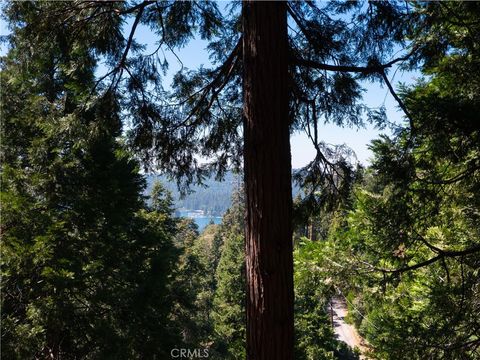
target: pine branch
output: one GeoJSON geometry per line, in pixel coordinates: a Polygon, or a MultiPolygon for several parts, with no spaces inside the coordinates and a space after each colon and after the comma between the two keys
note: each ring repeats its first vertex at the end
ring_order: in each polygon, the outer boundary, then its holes
{"type": "Polygon", "coordinates": [[[134,8],[139,11],[136,16],[129,35],[125,49],[120,59],[117,64],[114,68],[99,79],[97,81],[91,92],[93,94],[100,83],[109,76],[114,75],[114,78],[110,86],[110,89],[117,86],[122,76],[123,69],[129,52],[132,44],[135,33],[144,11],[145,7],[155,2],[151,1],[145,1],[134,8]],[[114,87],[114,79],[118,74],[118,78],[114,87]]]}
{"type": "Polygon", "coordinates": [[[480,245],[478,245],[462,250],[446,251],[442,250],[440,254],[434,257],[422,262],[413,265],[395,269],[381,268],[377,267],[373,265],[363,261],[363,263],[368,265],[372,270],[377,271],[384,273],[394,274],[398,274],[418,269],[429,265],[438,261],[443,260],[446,258],[451,258],[460,257],[480,252],[480,245]]]}
{"type": "Polygon", "coordinates": [[[397,58],[387,63],[371,66],[366,66],[340,65],[327,64],[318,62],[317,61],[304,59],[297,57],[292,57],[292,62],[296,65],[312,68],[320,70],[332,71],[341,72],[350,72],[366,74],[378,73],[381,74],[386,69],[391,67],[396,63],[408,60],[411,56],[412,52],[404,56],[397,58]]]}
{"type": "Polygon", "coordinates": [[[410,113],[406,107],[404,103],[397,94],[393,88],[386,74],[384,68],[381,72],[381,75],[390,92],[393,97],[397,102],[400,107],[409,121],[410,127],[410,129],[413,133],[414,129],[414,126],[412,117],[410,113]]]}
{"type": "MultiPolygon", "coordinates": [[[[185,126],[195,113],[200,109],[201,105],[206,99],[209,93],[212,92],[212,96],[203,112],[210,108],[215,100],[226,85],[232,74],[238,61],[242,44],[243,38],[241,37],[232,51],[224,63],[216,70],[217,74],[214,79],[194,94],[184,101],[176,105],[181,105],[196,95],[201,94],[199,99],[196,104],[185,119],[170,130],[175,130],[182,126],[185,126]]],[[[193,126],[198,120],[192,124],[193,126]]]]}

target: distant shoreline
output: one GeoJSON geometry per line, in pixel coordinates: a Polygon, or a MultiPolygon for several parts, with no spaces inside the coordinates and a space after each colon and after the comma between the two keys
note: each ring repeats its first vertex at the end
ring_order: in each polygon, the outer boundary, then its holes
{"type": "Polygon", "coordinates": [[[223,215],[215,214],[208,213],[203,210],[197,209],[190,209],[180,208],[182,209],[178,209],[175,211],[175,215],[179,217],[186,217],[194,219],[195,218],[219,218],[219,219],[223,218],[223,215]]]}
{"type": "Polygon", "coordinates": [[[185,210],[181,211],[177,210],[175,215],[178,217],[183,217],[192,219],[195,222],[198,227],[198,232],[202,232],[206,226],[210,224],[213,220],[213,223],[218,225],[222,222],[223,216],[204,215],[202,211],[202,213],[193,211],[185,210]]]}

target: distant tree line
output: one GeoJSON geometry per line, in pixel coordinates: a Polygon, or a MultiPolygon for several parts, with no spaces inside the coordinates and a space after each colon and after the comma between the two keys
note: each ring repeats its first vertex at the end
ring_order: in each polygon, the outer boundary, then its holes
{"type": "Polygon", "coordinates": [[[241,176],[228,171],[222,181],[217,181],[213,178],[207,178],[202,186],[192,186],[186,194],[181,194],[175,181],[170,180],[165,176],[160,176],[150,175],[146,176],[147,183],[146,192],[147,196],[155,181],[159,180],[172,195],[175,209],[202,210],[208,215],[213,216],[222,216],[230,206],[231,197],[235,188],[241,184],[241,176]]]}
{"type": "MultiPolygon", "coordinates": [[[[197,185],[191,186],[189,191],[183,194],[180,191],[175,181],[166,176],[158,175],[146,175],[147,184],[145,194],[148,197],[155,181],[160,181],[166,189],[172,194],[174,209],[203,210],[207,215],[214,216],[223,216],[231,204],[231,198],[235,188],[239,187],[242,183],[241,174],[235,174],[229,170],[222,181],[218,181],[211,177],[205,179],[203,185],[197,185]]],[[[292,183],[292,193],[294,197],[300,192],[299,187],[296,183],[292,183]]]]}

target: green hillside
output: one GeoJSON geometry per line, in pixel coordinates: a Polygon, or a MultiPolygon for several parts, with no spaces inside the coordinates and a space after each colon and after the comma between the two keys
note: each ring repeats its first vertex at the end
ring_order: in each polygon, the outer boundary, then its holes
{"type": "Polygon", "coordinates": [[[174,206],[176,210],[182,209],[195,210],[202,210],[207,214],[213,216],[222,216],[230,205],[232,191],[241,183],[241,176],[228,172],[223,181],[217,181],[213,178],[206,179],[204,186],[195,185],[191,187],[192,192],[183,197],[180,194],[175,182],[170,180],[166,176],[158,175],[146,175],[147,185],[146,193],[149,194],[155,180],[159,181],[164,185],[167,190],[171,192],[174,199],[174,206]]]}
{"type": "MultiPolygon", "coordinates": [[[[146,194],[150,194],[153,185],[156,179],[164,185],[167,190],[171,192],[174,200],[174,208],[177,210],[183,209],[188,210],[202,210],[207,214],[213,216],[222,216],[230,205],[232,193],[236,187],[239,187],[242,181],[242,175],[228,171],[223,181],[218,181],[213,177],[206,179],[204,186],[192,185],[190,193],[182,197],[179,192],[175,181],[169,180],[167,176],[151,174],[146,175],[147,186],[146,190],[146,194]]],[[[300,189],[295,183],[292,183],[292,193],[294,197],[299,193],[300,189]]]]}

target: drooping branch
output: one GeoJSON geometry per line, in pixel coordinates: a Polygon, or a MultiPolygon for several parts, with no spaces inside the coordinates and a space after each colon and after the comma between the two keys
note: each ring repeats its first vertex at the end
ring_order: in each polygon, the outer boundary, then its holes
{"type": "Polygon", "coordinates": [[[465,348],[472,347],[480,345],[480,339],[477,338],[472,340],[461,343],[457,343],[447,344],[448,345],[441,347],[445,350],[452,350],[461,348],[465,348]]]}
{"type": "MultiPolygon", "coordinates": [[[[128,54],[132,45],[134,36],[139,23],[143,14],[145,7],[155,2],[153,1],[145,1],[137,6],[135,6],[135,10],[138,11],[131,29],[127,42],[126,46],[123,53],[116,66],[112,70],[108,72],[97,81],[93,89],[92,90],[92,94],[96,88],[103,80],[112,75],[119,76],[115,85],[116,86],[121,77],[126,60],[127,60],[128,54]]],[[[110,86],[110,87],[114,86],[114,80],[110,86]]]]}
{"type": "MultiPolygon", "coordinates": [[[[384,64],[379,64],[364,66],[329,64],[323,63],[308,59],[304,59],[298,56],[292,56],[291,62],[296,65],[320,70],[338,72],[345,72],[360,73],[364,75],[373,74],[380,74],[391,94],[397,102],[409,121],[410,127],[413,132],[413,120],[411,115],[404,103],[396,93],[387,76],[385,70],[398,63],[406,61],[413,55],[415,49],[412,49],[409,53],[404,56],[396,58],[384,64]]],[[[315,44],[316,40],[311,34],[299,17],[292,8],[288,5],[288,12],[310,44],[315,44]]]]}
{"type": "Polygon", "coordinates": [[[480,164],[478,164],[470,167],[464,171],[448,179],[442,180],[435,180],[431,181],[424,179],[419,179],[429,184],[442,185],[452,184],[462,180],[470,177],[474,174],[479,170],[480,170],[480,164]]]}
{"type": "Polygon", "coordinates": [[[386,74],[384,68],[381,72],[381,75],[390,92],[393,97],[397,102],[400,107],[409,121],[410,127],[410,129],[413,133],[414,129],[414,126],[412,117],[410,113],[406,107],[404,103],[397,94],[393,88],[386,74]]]}
{"type": "Polygon", "coordinates": [[[226,85],[232,74],[238,62],[242,43],[242,38],[241,36],[236,45],[224,63],[220,67],[215,70],[217,74],[214,79],[198,91],[178,105],[183,104],[194,96],[200,94],[200,98],[184,120],[173,128],[172,131],[177,129],[182,126],[185,126],[192,117],[201,107],[202,103],[206,100],[209,93],[212,92],[212,96],[207,105],[206,110],[210,108],[215,100],[226,85]]]}
{"type": "MultiPolygon", "coordinates": [[[[310,60],[303,59],[296,57],[292,58],[293,63],[302,66],[304,66],[321,70],[344,72],[353,72],[366,74],[373,73],[380,73],[384,70],[393,66],[394,64],[408,60],[412,56],[413,52],[412,50],[411,52],[402,57],[396,58],[384,64],[380,64],[373,66],[368,66],[364,67],[360,66],[340,65],[326,64],[310,60]]],[[[315,43],[316,41],[311,35],[308,29],[304,25],[293,9],[289,5],[287,8],[289,14],[310,43],[315,43]]]]}
{"type": "Polygon", "coordinates": [[[426,245],[429,249],[436,253],[443,253],[443,250],[434,245],[430,243],[420,234],[416,231],[414,230],[415,233],[422,243],[426,245]]]}
{"type": "Polygon", "coordinates": [[[143,14],[144,8],[151,2],[145,2],[140,5],[143,5],[138,8],[138,12],[136,16],[130,32],[124,52],[117,66],[120,67],[124,64],[128,55],[129,50],[130,50],[137,27],[143,14]]]}
{"type": "Polygon", "coordinates": [[[389,62],[388,63],[370,66],[337,65],[321,63],[313,60],[304,59],[297,57],[292,57],[292,62],[297,65],[316,69],[321,70],[340,72],[349,72],[367,74],[377,73],[381,74],[386,69],[391,67],[395,64],[399,62],[406,61],[412,55],[410,53],[402,57],[397,58],[389,62]]]}
{"type": "Polygon", "coordinates": [[[297,57],[293,57],[292,62],[297,65],[319,70],[339,72],[347,72],[360,73],[365,75],[368,74],[377,73],[381,76],[389,91],[400,107],[409,121],[411,130],[414,130],[414,126],[412,117],[405,104],[395,91],[391,83],[386,74],[385,70],[393,66],[394,64],[408,60],[411,56],[413,52],[410,53],[402,57],[397,58],[387,63],[370,66],[337,65],[321,63],[316,61],[301,58],[297,57]]]}
{"type": "Polygon", "coordinates": [[[314,42],[313,39],[308,31],[303,24],[300,19],[290,5],[287,6],[287,11],[288,13],[293,19],[302,32],[310,43],[314,42]]]}
{"type": "Polygon", "coordinates": [[[480,252],[480,245],[478,245],[462,250],[451,250],[453,251],[442,250],[438,255],[427,260],[413,265],[399,268],[396,269],[380,268],[366,262],[363,262],[368,265],[372,270],[390,274],[398,274],[418,269],[429,265],[438,261],[443,260],[446,258],[452,258],[461,257],[479,252],[480,252]]]}

